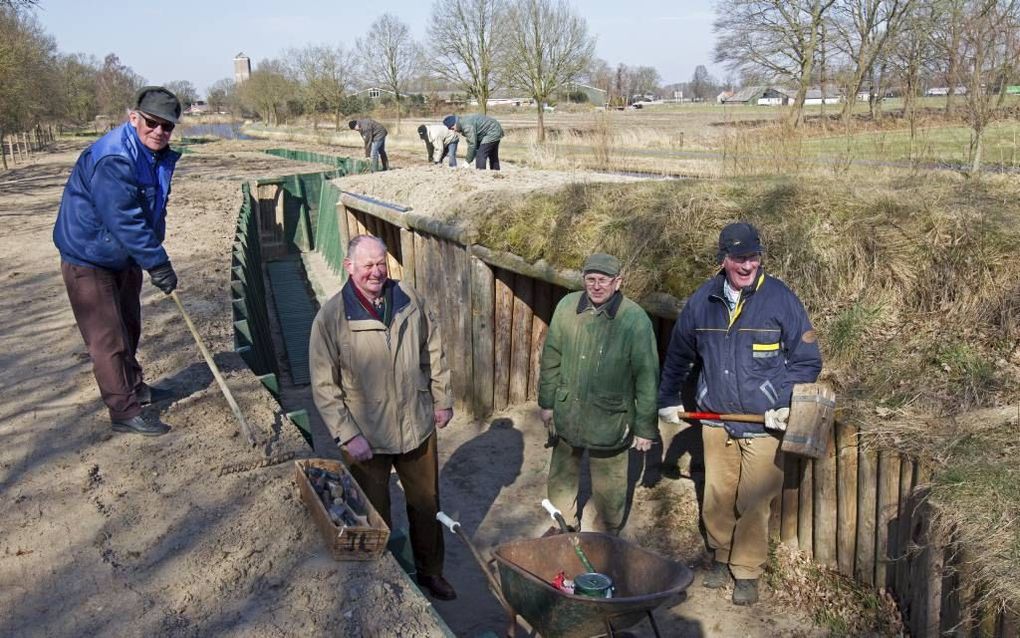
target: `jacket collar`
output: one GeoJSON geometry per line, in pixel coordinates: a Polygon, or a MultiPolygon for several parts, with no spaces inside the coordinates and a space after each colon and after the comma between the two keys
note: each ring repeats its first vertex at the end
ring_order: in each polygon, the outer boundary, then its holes
{"type": "Polygon", "coordinates": [[[594,313],[605,312],[610,319],[614,319],[624,298],[621,292],[617,290],[610,299],[599,307],[594,306],[586,293],[582,291],[576,310],[578,315],[591,307],[594,313]]]}
{"type": "MultiPolygon", "coordinates": [[[[764,268],[760,266],[756,275],[755,282],[741,290],[741,300],[747,299],[762,287],[766,279],[764,268]]],[[[711,282],[710,295],[725,301],[724,284],[726,280],[726,276],[724,271],[720,270],[711,282]]]]}
{"type": "MultiPolygon", "coordinates": [[[[384,324],[373,316],[362,304],[358,298],[352,281],[348,279],[341,291],[343,297],[345,314],[348,321],[372,321],[385,328],[384,324]]],[[[395,317],[406,307],[410,304],[410,298],[399,285],[397,281],[389,279],[385,282],[383,291],[385,295],[391,295],[393,306],[392,312],[395,317]]]]}

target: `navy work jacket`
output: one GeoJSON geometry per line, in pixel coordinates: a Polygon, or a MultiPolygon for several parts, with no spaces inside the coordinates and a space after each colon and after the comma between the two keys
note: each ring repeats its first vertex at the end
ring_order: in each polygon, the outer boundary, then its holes
{"type": "Polygon", "coordinates": [[[109,132],[86,149],[79,158],[65,187],[52,237],[63,260],[76,265],[101,268],[117,271],[136,265],[148,270],[168,262],[169,258],[162,245],[165,235],[166,208],[173,172],[180,154],[168,148],[156,153],[144,146],[130,123],[126,123],[109,132]]]}
{"type": "MultiPolygon", "coordinates": [[[[755,283],[743,291],[737,306],[730,314],[723,289],[725,274],[721,273],[703,285],[690,297],[674,327],[663,367],[658,400],[660,408],[681,405],[680,393],[690,373],[700,364],[697,388],[697,402],[700,410],[721,413],[764,414],[766,410],[790,406],[793,384],[814,382],[820,373],[822,361],[814,330],[799,299],[784,283],[760,270],[755,283]]],[[[733,422],[703,421],[708,426],[723,426],[735,439],[768,435],[762,424],[733,422]]]]}

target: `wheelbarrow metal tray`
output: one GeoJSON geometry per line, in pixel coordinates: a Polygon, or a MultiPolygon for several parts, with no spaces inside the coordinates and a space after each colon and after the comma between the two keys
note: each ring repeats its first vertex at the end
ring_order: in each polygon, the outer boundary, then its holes
{"type": "Polygon", "coordinates": [[[605,633],[605,621],[609,618],[615,631],[639,623],[651,611],[672,597],[679,596],[693,581],[693,573],[685,565],[662,557],[614,536],[598,533],[582,532],[505,543],[495,548],[492,553],[497,565],[503,595],[510,606],[544,637],[581,637],[605,633]],[[615,593],[613,598],[606,599],[568,594],[552,586],[551,582],[562,569],[570,578],[586,571],[569,540],[573,536],[577,536],[585,553],[599,572],[609,575],[614,581],[615,593]]]}

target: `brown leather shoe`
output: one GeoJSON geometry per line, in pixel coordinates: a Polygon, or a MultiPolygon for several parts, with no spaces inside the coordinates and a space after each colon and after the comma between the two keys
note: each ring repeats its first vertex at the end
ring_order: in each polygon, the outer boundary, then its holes
{"type": "Polygon", "coordinates": [[[456,599],[457,595],[451,584],[441,575],[432,576],[424,575],[417,575],[418,584],[429,592],[431,596],[439,600],[447,601],[456,599]]]}

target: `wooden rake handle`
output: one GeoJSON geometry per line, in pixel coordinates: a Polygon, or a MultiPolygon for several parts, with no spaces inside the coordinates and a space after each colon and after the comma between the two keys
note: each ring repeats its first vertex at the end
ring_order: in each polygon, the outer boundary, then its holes
{"type": "Polygon", "coordinates": [[[743,414],[725,414],[709,412],[678,412],[678,418],[683,419],[708,420],[714,420],[738,422],[753,423],[765,423],[765,415],[743,414]]]}
{"type": "Polygon", "coordinates": [[[172,291],[169,295],[175,302],[208,366],[218,384],[220,389],[236,418],[251,447],[255,447],[257,443],[253,430],[247,422],[227,385],[218,367],[215,363],[210,353],[204,344],[196,328],[176,292],[172,291]]]}

